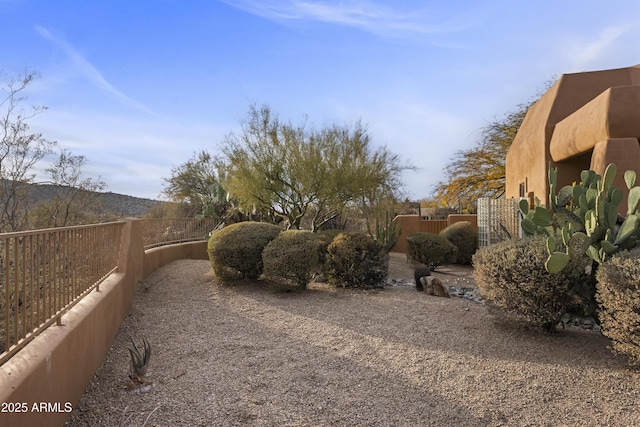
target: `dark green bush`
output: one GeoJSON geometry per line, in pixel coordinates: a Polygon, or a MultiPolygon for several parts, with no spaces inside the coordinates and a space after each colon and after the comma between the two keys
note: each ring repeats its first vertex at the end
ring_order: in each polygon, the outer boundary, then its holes
{"type": "Polygon", "coordinates": [[[262,254],[264,269],[264,274],[269,280],[283,282],[290,282],[304,289],[307,285],[320,270],[320,237],[311,231],[299,230],[288,230],[283,232],[266,246],[262,254]]]}
{"type": "Polygon", "coordinates": [[[457,247],[442,236],[430,233],[418,232],[407,237],[408,247],[408,257],[413,261],[427,265],[432,271],[441,265],[455,263],[458,251],[457,247]]]}
{"type": "Polygon", "coordinates": [[[600,265],[596,274],[597,282],[597,299],[601,306],[599,315],[603,334],[611,339],[614,351],[627,356],[631,365],[640,365],[640,248],[629,251],[622,251],[615,255],[607,262],[600,265]]]}
{"type": "Polygon", "coordinates": [[[323,266],[325,264],[327,251],[328,247],[332,242],[334,238],[340,234],[344,233],[344,230],[336,229],[326,229],[328,230],[323,230],[315,233],[319,240],[320,248],[320,262],[323,266]]]}
{"type": "Polygon", "coordinates": [[[214,275],[219,280],[223,282],[229,282],[239,279],[245,279],[256,280],[263,272],[262,253],[267,244],[277,237],[282,230],[276,225],[258,222],[241,222],[224,227],[212,235],[208,243],[208,251],[214,275]]]}
{"type": "Polygon", "coordinates": [[[326,270],[329,282],[337,286],[368,288],[383,287],[388,273],[388,267],[389,257],[382,244],[376,241],[366,234],[349,232],[337,235],[329,246],[327,251],[326,270]]]}
{"type": "Polygon", "coordinates": [[[547,333],[552,333],[564,314],[589,303],[589,288],[593,288],[590,276],[585,273],[586,262],[583,258],[570,262],[568,266],[559,273],[551,274],[544,268],[548,255],[545,239],[542,235],[528,238],[509,240],[479,249],[473,257],[474,277],[486,303],[510,315],[533,325],[542,327],[547,333]]]}
{"type": "Polygon", "coordinates": [[[315,233],[318,239],[320,245],[319,252],[319,260],[321,275],[320,279],[325,281],[328,275],[326,261],[328,257],[328,247],[332,242],[335,237],[344,232],[344,230],[338,229],[327,229],[315,233]]]}
{"type": "Polygon", "coordinates": [[[458,248],[455,264],[471,264],[473,254],[475,253],[478,247],[478,233],[470,221],[460,221],[449,226],[440,232],[439,235],[445,238],[458,248]]]}

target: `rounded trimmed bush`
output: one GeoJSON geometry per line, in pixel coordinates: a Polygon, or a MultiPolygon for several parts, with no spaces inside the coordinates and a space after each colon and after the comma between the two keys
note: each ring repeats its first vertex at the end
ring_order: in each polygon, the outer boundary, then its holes
{"type": "Polygon", "coordinates": [[[442,230],[439,235],[445,238],[458,248],[455,264],[471,264],[473,254],[475,253],[478,247],[478,233],[470,221],[460,221],[449,226],[442,230]]]}
{"type": "Polygon", "coordinates": [[[280,227],[272,224],[257,222],[241,222],[227,226],[213,234],[210,238],[208,244],[208,252],[214,275],[219,280],[223,282],[229,282],[240,279],[255,280],[263,273],[262,253],[267,244],[277,237],[281,231],[280,227]]]}
{"type": "Polygon", "coordinates": [[[291,282],[304,289],[319,271],[320,267],[320,250],[321,246],[319,237],[314,232],[303,230],[288,230],[282,232],[266,246],[262,254],[264,269],[264,274],[269,280],[291,282]]]}
{"type": "Polygon", "coordinates": [[[597,299],[601,306],[599,314],[603,334],[612,340],[613,351],[627,356],[631,365],[640,365],[640,248],[629,251],[622,251],[615,255],[607,262],[600,265],[596,274],[597,282],[597,299]]]}
{"type": "Polygon", "coordinates": [[[329,245],[333,242],[334,238],[343,233],[344,233],[344,230],[336,229],[327,229],[315,233],[318,239],[320,246],[320,254],[319,261],[322,269],[324,270],[328,254],[327,255],[329,245]]]}
{"type": "Polygon", "coordinates": [[[366,234],[353,232],[348,232],[337,235],[327,249],[326,269],[329,282],[334,285],[345,287],[372,288],[383,287],[388,273],[388,267],[389,257],[382,244],[376,241],[366,234]]]}
{"type": "Polygon", "coordinates": [[[408,247],[408,257],[415,262],[421,263],[427,265],[431,270],[435,270],[439,265],[450,264],[455,263],[458,250],[456,246],[450,242],[445,237],[432,233],[418,232],[407,237],[408,247]]]}
{"type": "Polygon", "coordinates": [[[535,236],[529,238],[508,240],[478,250],[473,257],[474,277],[485,301],[489,305],[530,324],[542,327],[547,333],[552,333],[564,314],[575,310],[578,305],[587,306],[590,301],[586,289],[592,281],[589,275],[585,273],[586,259],[582,258],[572,261],[561,272],[553,274],[546,270],[545,265],[548,255],[545,236],[535,236]]]}

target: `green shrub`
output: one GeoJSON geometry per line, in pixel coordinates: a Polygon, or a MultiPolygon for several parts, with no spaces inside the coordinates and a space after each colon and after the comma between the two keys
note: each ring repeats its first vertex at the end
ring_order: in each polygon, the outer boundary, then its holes
{"type": "Polygon", "coordinates": [[[614,351],[627,356],[631,365],[640,365],[640,248],[629,251],[622,251],[615,255],[608,261],[600,265],[596,274],[597,282],[597,298],[602,307],[599,314],[603,334],[611,339],[614,351]]]}
{"type": "Polygon", "coordinates": [[[473,257],[474,277],[486,303],[506,313],[533,325],[543,327],[546,332],[552,333],[564,314],[573,311],[578,307],[582,307],[590,302],[589,294],[593,292],[593,283],[589,275],[585,273],[586,260],[582,258],[570,262],[561,273],[549,273],[544,266],[548,255],[545,237],[539,236],[530,238],[510,240],[479,249],[473,257]]]}
{"type": "Polygon", "coordinates": [[[383,287],[388,273],[388,265],[389,257],[382,244],[376,241],[366,234],[349,232],[340,234],[334,238],[327,251],[326,270],[329,282],[337,286],[366,288],[377,287],[383,287]]]}
{"type": "Polygon", "coordinates": [[[328,246],[332,243],[334,238],[340,234],[344,233],[344,230],[336,229],[327,229],[315,233],[318,239],[320,245],[319,252],[319,262],[323,273],[326,274],[326,262],[328,255],[328,246]]]}
{"type": "Polygon", "coordinates": [[[478,247],[478,233],[470,221],[460,221],[449,226],[440,232],[439,235],[445,238],[458,248],[455,264],[471,264],[473,254],[475,253],[478,247]]]}
{"type": "Polygon", "coordinates": [[[273,281],[279,281],[292,282],[304,289],[307,285],[319,271],[320,265],[320,238],[314,232],[302,230],[288,230],[281,233],[265,247],[262,256],[265,277],[273,281]]]}
{"type": "Polygon", "coordinates": [[[412,260],[427,265],[432,271],[441,265],[454,263],[456,259],[458,250],[457,247],[442,236],[430,233],[418,232],[407,237],[408,247],[408,257],[412,260]]]}
{"type": "Polygon", "coordinates": [[[208,251],[214,275],[219,280],[223,282],[229,282],[239,279],[245,279],[256,280],[263,272],[262,253],[267,244],[278,236],[281,230],[277,225],[257,222],[240,222],[226,227],[214,233],[208,241],[208,251]]]}

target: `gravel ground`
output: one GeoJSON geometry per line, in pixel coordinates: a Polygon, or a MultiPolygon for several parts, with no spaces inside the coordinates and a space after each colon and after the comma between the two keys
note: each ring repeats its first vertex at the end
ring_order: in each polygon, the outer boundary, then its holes
{"type": "MultiPolygon", "coordinates": [[[[436,298],[404,287],[365,291],[336,289],[316,283],[306,292],[284,292],[253,283],[230,287],[221,286],[211,277],[209,262],[184,260],[171,263],[147,277],[139,289],[131,311],[106,358],[69,419],[68,426],[119,426],[125,417],[131,425],[166,426],[640,426],[640,373],[626,369],[625,360],[608,352],[608,340],[599,334],[570,328],[551,338],[523,328],[494,324],[484,305],[457,298],[436,298]],[[148,338],[153,352],[145,383],[135,386],[129,378],[128,335],[148,338]]],[[[412,278],[412,270],[402,255],[391,257],[390,274],[392,278],[412,278]]],[[[447,284],[470,281],[470,268],[438,275],[447,284]]]]}

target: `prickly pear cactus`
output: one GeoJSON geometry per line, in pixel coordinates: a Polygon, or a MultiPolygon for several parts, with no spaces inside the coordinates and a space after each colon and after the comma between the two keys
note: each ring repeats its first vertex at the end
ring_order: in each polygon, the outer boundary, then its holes
{"type": "Polygon", "coordinates": [[[613,164],[608,164],[603,177],[591,170],[586,170],[581,173],[581,183],[557,189],[557,169],[550,164],[548,177],[550,187],[549,204],[550,208],[540,204],[536,198],[536,208],[530,209],[526,200],[521,201],[519,206],[523,216],[521,226],[526,235],[546,235],[549,255],[546,265],[547,270],[552,273],[561,271],[572,259],[586,255],[599,264],[604,262],[632,237],[639,234],[640,224],[640,187],[636,186],[636,172],[627,170],[624,175],[625,182],[629,190],[627,216],[623,219],[619,217],[618,208],[623,199],[623,192],[612,185],[618,168],[613,164]],[[566,250],[562,251],[557,250],[560,240],[566,250]]]}

